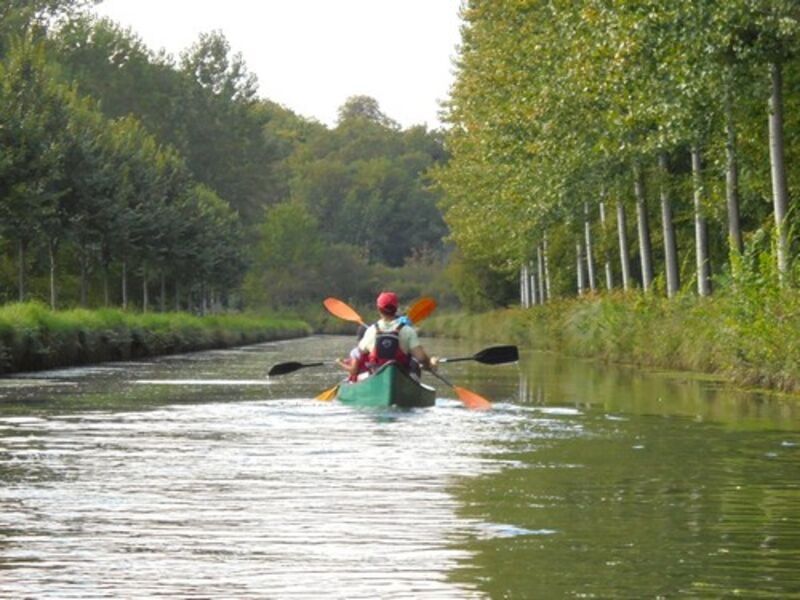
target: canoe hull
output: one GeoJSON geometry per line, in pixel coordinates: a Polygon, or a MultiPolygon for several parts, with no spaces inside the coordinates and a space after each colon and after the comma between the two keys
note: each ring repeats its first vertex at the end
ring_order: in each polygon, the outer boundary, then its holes
{"type": "Polygon", "coordinates": [[[362,406],[379,407],[397,406],[406,408],[429,407],[435,404],[435,388],[417,382],[395,363],[387,363],[370,376],[363,380],[355,383],[343,383],[339,388],[337,399],[344,403],[362,406]]]}

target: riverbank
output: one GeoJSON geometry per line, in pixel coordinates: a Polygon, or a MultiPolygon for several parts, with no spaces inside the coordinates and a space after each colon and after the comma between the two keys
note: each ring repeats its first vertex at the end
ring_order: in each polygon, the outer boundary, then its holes
{"type": "Polygon", "coordinates": [[[701,298],[688,294],[670,300],[638,293],[583,297],[579,299],[561,300],[528,309],[509,309],[474,315],[457,314],[433,317],[425,325],[425,333],[490,342],[516,343],[533,349],[555,351],[574,356],[656,368],[696,371],[720,375],[736,384],[800,393],[800,298],[795,291],[770,289],[757,294],[721,294],[712,298],[701,298]]]}
{"type": "Polygon", "coordinates": [[[0,374],[121,360],[127,360],[185,352],[224,348],[311,334],[311,327],[301,319],[230,314],[200,317],[184,313],[133,313],[115,309],[52,311],[37,303],[25,303],[0,306],[0,374]]]}

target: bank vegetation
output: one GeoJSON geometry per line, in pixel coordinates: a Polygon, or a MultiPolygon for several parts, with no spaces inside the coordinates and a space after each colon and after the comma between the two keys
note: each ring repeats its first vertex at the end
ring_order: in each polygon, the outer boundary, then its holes
{"type": "Polygon", "coordinates": [[[91,364],[108,361],[126,360],[193,351],[222,348],[308,335],[311,331],[307,324],[297,319],[237,314],[223,315],[195,316],[185,313],[135,313],[114,309],[53,311],[38,302],[5,305],[0,308],[0,373],[30,371],[58,367],[91,364]]]}

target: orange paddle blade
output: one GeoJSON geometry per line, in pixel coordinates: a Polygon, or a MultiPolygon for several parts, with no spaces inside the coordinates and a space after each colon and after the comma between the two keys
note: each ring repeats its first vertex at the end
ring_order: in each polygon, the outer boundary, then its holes
{"type": "Polygon", "coordinates": [[[358,323],[363,325],[364,323],[361,317],[354,309],[344,302],[335,298],[329,297],[324,300],[323,303],[326,309],[333,315],[344,320],[358,323]]]}
{"type": "Polygon", "coordinates": [[[432,298],[428,297],[424,297],[414,303],[408,311],[406,316],[411,320],[412,324],[416,324],[429,316],[436,309],[437,305],[436,301],[432,298]]]}
{"type": "Polygon", "coordinates": [[[320,393],[315,399],[322,401],[329,401],[333,400],[336,396],[338,392],[339,385],[337,385],[320,393]]]}
{"type": "Polygon", "coordinates": [[[453,385],[453,388],[461,401],[466,407],[472,410],[490,410],[492,407],[492,403],[485,398],[474,392],[458,386],[453,385]]]}

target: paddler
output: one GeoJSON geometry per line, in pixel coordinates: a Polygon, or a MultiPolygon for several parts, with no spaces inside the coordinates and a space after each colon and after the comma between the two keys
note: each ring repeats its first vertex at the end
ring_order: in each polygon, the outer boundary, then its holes
{"type": "Polygon", "coordinates": [[[357,346],[359,361],[353,361],[349,371],[352,379],[356,378],[361,370],[373,371],[388,362],[395,361],[413,373],[420,367],[429,370],[435,370],[437,359],[429,356],[421,344],[417,333],[407,317],[397,315],[399,303],[397,294],[385,290],[378,295],[376,302],[379,318],[377,322],[369,326],[357,346]]]}

